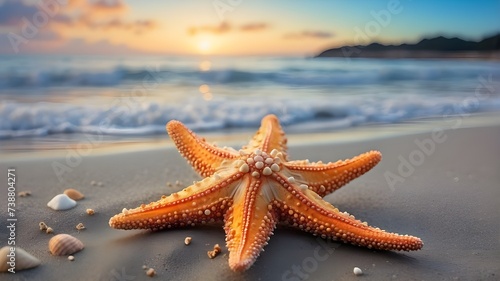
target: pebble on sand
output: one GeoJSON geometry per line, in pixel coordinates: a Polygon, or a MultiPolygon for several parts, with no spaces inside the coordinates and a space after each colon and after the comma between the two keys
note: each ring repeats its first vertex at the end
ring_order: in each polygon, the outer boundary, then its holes
{"type": "Polygon", "coordinates": [[[39,226],[41,231],[43,231],[47,229],[49,227],[45,224],[47,223],[41,222],[40,221],[39,226]]]}
{"type": "Polygon", "coordinates": [[[219,253],[221,253],[222,250],[220,246],[218,245],[220,244],[215,244],[213,249],[212,251],[208,251],[207,254],[210,259],[212,259],[216,257],[219,253]]]}
{"type": "Polygon", "coordinates": [[[149,268],[148,270],[147,268],[146,274],[147,276],[152,277],[156,274],[155,270],[153,268],[149,268]]]}
{"type": "Polygon", "coordinates": [[[31,191],[22,191],[18,193],[19,197],[26,197],[31,195],[31,191]]]}
{"type": "Polygon", "coordinates": [[[356,276],[359,276],[363,274],[363,271],[358,267],[354,267],[353,272],[356,276]]]}

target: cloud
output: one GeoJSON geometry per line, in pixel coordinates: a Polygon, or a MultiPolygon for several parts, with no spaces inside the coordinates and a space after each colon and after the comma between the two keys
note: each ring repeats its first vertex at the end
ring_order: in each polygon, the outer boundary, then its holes
{"type": "MultiPolygon", "coordinates": [[[[102,40],[95,42],[89,42],[81,38],[73,38],[75,39],[64,40],[64,39],[56,41],[52,40],[42,41],[33,42],[29,41],[28,44],[20,46],[23,53],[61,54],[67,54],[90,55],[94,54],[105,55],[113,55],[141,54],[142,52],[139,50],[131,48],[124,44],[114,44],[106,40],[102,40]]],[[[9,40],[3,40],[3,35],[0,39],[0,54],[10,54],[14,53],[9,40]]],[[[56,36],[58,35],[48,34],[46,36],[56,36]]]]}
{"type": "Polygon", "coordinates": [[[269,25],[266,23],[262,23],[258,22],[256,23],[252,23],[241,25],[240,28],[241,31],[251,31],[249,32],[256,31],[260,31],[269,28],[269,25]]]}
{"type": "Polygon", "coordinates": [[[15,0],[7,0],[0,5],[0,25],[13,26],[20,24],[22,22],[22,18],[25,17],[29,19],[38,11],[38,8],[34,6],[28,5],[21,1],[15,0]]]}
{"type": "Polygon", "coordinates": [[[289,33],[284,35],[284,38],[289,39],[303,39],[308,38],[323,39],[327,39],[333,37],[334,35],[333,33],[324,31],[306,31],[308,30],[297,33],[289,33]]]}
{"type": "Polygon", "coordinates": [[[23,53],[44,53],[44,50],[54,50],[54,48],[59,46],[65,42],[64,38],[63,38],[57,33],[53,32],[49,30],[39,30],[35,37],[31,39],[27,39],[15,33],[0,33],[0,54],[15,54],[20,52],[23,53]]]}
{"type": "Polygon", "coordinates": [[[62,54],[66,53],[73,54],[78,54],[82,55],[89,54],[115,54],[122,55],[120,54],[141,53],[134,49],[130,48],[124,44],[113,44],[106,40],[102,40],[97,42],[91,43],[88,42],[83,39],[77,38],[79,39],[74,39],[68,40],[65,44],[61,45],[58,49],[50,50],[50,52],[54,52],[62,54]]]}
{"type": "Polygon", "coordinates": [[[117,13],[121,13],[125,12],[128,8],[126,4],[121,0],[98,0],[96,1],[92,1],[90,4],[89,8],[92,13],[99,13],[108,14],[117,13]]]}
{"type": "Polygon", "coordinates": [[[92,46],[92,52],[100,53],[99,48],[114,53],[110,50],[116,47],[118,52],[136,52],[128,49],[123,45],[114,45],[105,41],[99,44],[88,41],[108,39],[110,32],[116,32],[129,40],[134,38],[128,35],[139,35],[157,27],[157,21],[131,18],[124,11],[128,10],[128,5],[122,0],[0,0],[0,47],[0,52],[7,53],[13,53],[18,47],[22,52],[31,53],[35,52],[46,53],[53,53],[57,50],[78,53],[92,53],[87,50],[87,46],[92,46]],[[15,49],[11,44],[12,38],[8,34],[22,35],[27,25],[33,23],[33,16],[42,13],[47,16],[48,21],[38,28],[36,34],[30,37],[28,41],[17,41],[15,49]],[[57,7],[57,12],[48,13],[39,3],[50,3],[64,3],[57,7]],[[82,38],[82,40],[72,42],[77,38],[82,38]]]}
{"type": "Polygon", "coordinates": [[[121,0],[72,0],[67,4],[72,13],[67,12],[67,14],[75,14],[74,11],[80,11],[72,18],[62,18],[58,21],[62,26],[66,25],[72,27],[79,27],[102,30],[118,29],[132,31],[139,33],[156,27],[156,22],[152,20],[143,20],[127,21],[120,15],[128,10],[128,6],[121,0]]]}
{"type": "Polygon", "coordinates": [[[68,22],[67,25],[79,25],[88,28],[98,30],[105,30],[107,31],[111,29],[115,29],[129,30],[137,32],[142,32],[146,30],[152,29],[156,27],[156,22],[151,20],[143,20],[129,21],[125,21],[119,18],[115,18],[110,20],[98,21],[94,21],[96,20],[86,17],[82,17],[76,22],[68,22]]]}
{"type": "Polygon", "coordinates": [[[43,41],[55,41],[60,40],[63,38],[59,34],[51,30],[40,30],[36,37],[36,40],[43,41]]]}
{"type": "Polygon", "coordinates": [[[222,34],[228,32],[233,28],[226,22],[223,22],[219,25],[214,26],[208,25],[207,25],[196,27],[190,27],[187,32],[191,35],[195,35],[199,33],[203,33],[222,34]]]}
{"type": "MultiPolygon", "coordinates": [[[[202,33],[209,33],[217,35],[227,33],[233,30],[233,26],[227,22],[223,22],[218,25],[205,25],[196,27],[192,27],[188,28],[188,32],[191,36],[202,33]]],[[[249,32],[260,31],[269,28],[269,24],[260,22],[256,22],[254,23],[250,23],[241,25],[237,28],[243,32],[249,32]]]]}
{"type": "MultiPolygon", "coordinates": [[[[65,6],[70,9],[80,9],[84,7],[88,10],[96,11],[100,10],[109,12],[124,11],[128,9],[128,7],[123,0],[56,0],[59,1],[66,1],[65,6]]],[[[47,1],[49,0],[44,0],[47,1]]]]}
{"type": "Polygon", "coordinates": [[[121,0],[95,0],[91,2],[91,5],[94,7],[106,9],[121,9],[125,7],[125,5],[123,1],[121,0]]]}
{"type": "MultiPolygon", "coordinates": [[[[134,32],[139,33],[156,27],[156,22],[152,20],[142,20],[128,21],[119,15],[127,10],[128,6],[121,0],[68,0],[67,4],[58,7],[58,12],[54,15],[50,15],[49,22],[47,27],[55,32],[60,30],[65,27],[76,28],[105,29],[103,30],[115,29],[130,30],[134,32]]],[[[0,26],[18,27],[19,28],[23,26],[22,18],[26,17],[30,22],[36,12],[47,13],[38,6],[29,5],[20,0],[6,0],[2,5],[0,1],[0,26]]]]}

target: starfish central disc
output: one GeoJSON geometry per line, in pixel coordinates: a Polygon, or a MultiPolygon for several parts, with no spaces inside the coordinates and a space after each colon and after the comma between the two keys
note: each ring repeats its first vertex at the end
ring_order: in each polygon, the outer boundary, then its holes
{"type": "Polygon", "coordinates": [[[250,173],[254,178],[258,178],[261,176],[268,176],[275,172],[279,172],[281,169],[280,164],[282,160],[283,155],[274,148],[269,155],[267,153],[260,150],[255,150],[255,152],[248,155],[244,155],[240,160],[235,161],[235,166],[238,168],[239,172],[246,173],[250,173]]]}

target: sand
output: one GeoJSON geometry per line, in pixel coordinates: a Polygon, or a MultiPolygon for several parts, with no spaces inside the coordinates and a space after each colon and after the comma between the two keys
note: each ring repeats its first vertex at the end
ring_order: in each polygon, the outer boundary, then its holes
{"type": "MultiPolygon", "coordinates": [[[[421,237],[425,244],[420,252],[393,252],[375,251],[320,239],[306,233],[282,227],[278,228],[256,263],[245,273],[234,273],[229,269],[227,248],[215,259],[209,259],[207,253],[216,244],[225,245],[223,228],[219,225],[188,228],[160,232],[115,230],[108,226],[108,219],[123,209],[158,200],[161,195],[175,192],[199,178],[171,145],[161,148],[138,149],[134,152],[122,150],[92,152],[58,179],[52,167],[55,163],[66,164],[66,152],[53,152],[39,156],[27,154],[18,157],[4,156],[0,162],[1,209],[0,224],[5,225],[7,219],[6,208],[7,197],[6,172],[8,167],[16,167],[17,192],[30,190],[32,195],[27,197],[17,197],[17,218],[16,239],[18,245],[42,261],[39,267],[14,274],[0,273],[1,280],[301,280],[497,280],[500,276],[500,213],[498,209],[500,198],[500,125],[489,125],[447,130],[433,141],[431,129],[421,133],[353,140],[335,143],[324,141],[305,142],[291,136],[289,141],[291,158],[330,161],[350,157],[372,149],[379,149],[383,155],[383,161],[368,173],[325,199],[343,211],[347,211],[370,224],[389,231],[421,237]],[[56,233],[69,233],[85,243],[85,250],[74,254],[75,260],[70,262],[66,257],[51,256],[47,247],[51,235],[40,231],[38,225],[41,220],[53,228],[56,233]],[[67,188],[74,188],[84,193],[85,197],[75,208],[65,211],[53,211],[46,206],[47,201],[67,188]],[[156,276],[152,278],[146,275],[143,265],[156,269],[156,276]],[[407,161],[413,168],[407,166],[403,173],[397,171],[402,162],[407,161]],[[414,141],[425,141],[429,150],[423,151],[414,141]],[[353,267],[361,268],[364,276],[354,276],[353,267]],[[183,239],[188,236],[192,237],[191,245],[186,246],[183,239]],[[74,227],[81,222],[87,229],[79,231],[74,227]],[[87,208],[95,209],[95,216],[86,215],[87,208]],[[101,182],[103,186],[91,185],[92,181],[101,182]],[[434,142],[434,148],[431,152],[429,141],[434,142]],[[392,185],[387,181],[386,176],[391,176],[392,185]]],[[[0,227],[0,247],[7,243],[8,229],[0,227]]],[[[384,132],[384,126],[379,126],[379,132],[384,132]]]]}

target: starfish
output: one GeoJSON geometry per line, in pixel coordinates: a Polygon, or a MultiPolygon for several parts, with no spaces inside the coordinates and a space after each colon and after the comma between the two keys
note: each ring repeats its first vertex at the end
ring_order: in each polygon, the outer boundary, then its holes
{"type": "Polygon", "coordinates": [[[166,127],[168,132],[179,151],[204,179],[170,196],[163,195],[160,200],[134,209],[125,209],[110,219],[109,224],[114,229],[144,229],[159,230],[218,222],[223,222],[226,235],[226,245],[229,251],[229,267],[235,271],[245,271],[253,264],[280,222],[318,236],[373,249],[390,250],[419,250],[424,244],[418,237],[390,233],[362,222],[346,212],[341,212],[322,198],[374,167],[381,159],[381,153],[377,151],[370,151],[347,160],[327,163],[317,162],[311,164],[308,160],[290,161],[287,154],[287,140],[276,115],[268,115],[262,119],[261,126],[249,144],[238,151],[231,148],[221,148],[207,143],[204,139],[197,136],[180,122],[175,120],[170,121],[166,127]]]}

